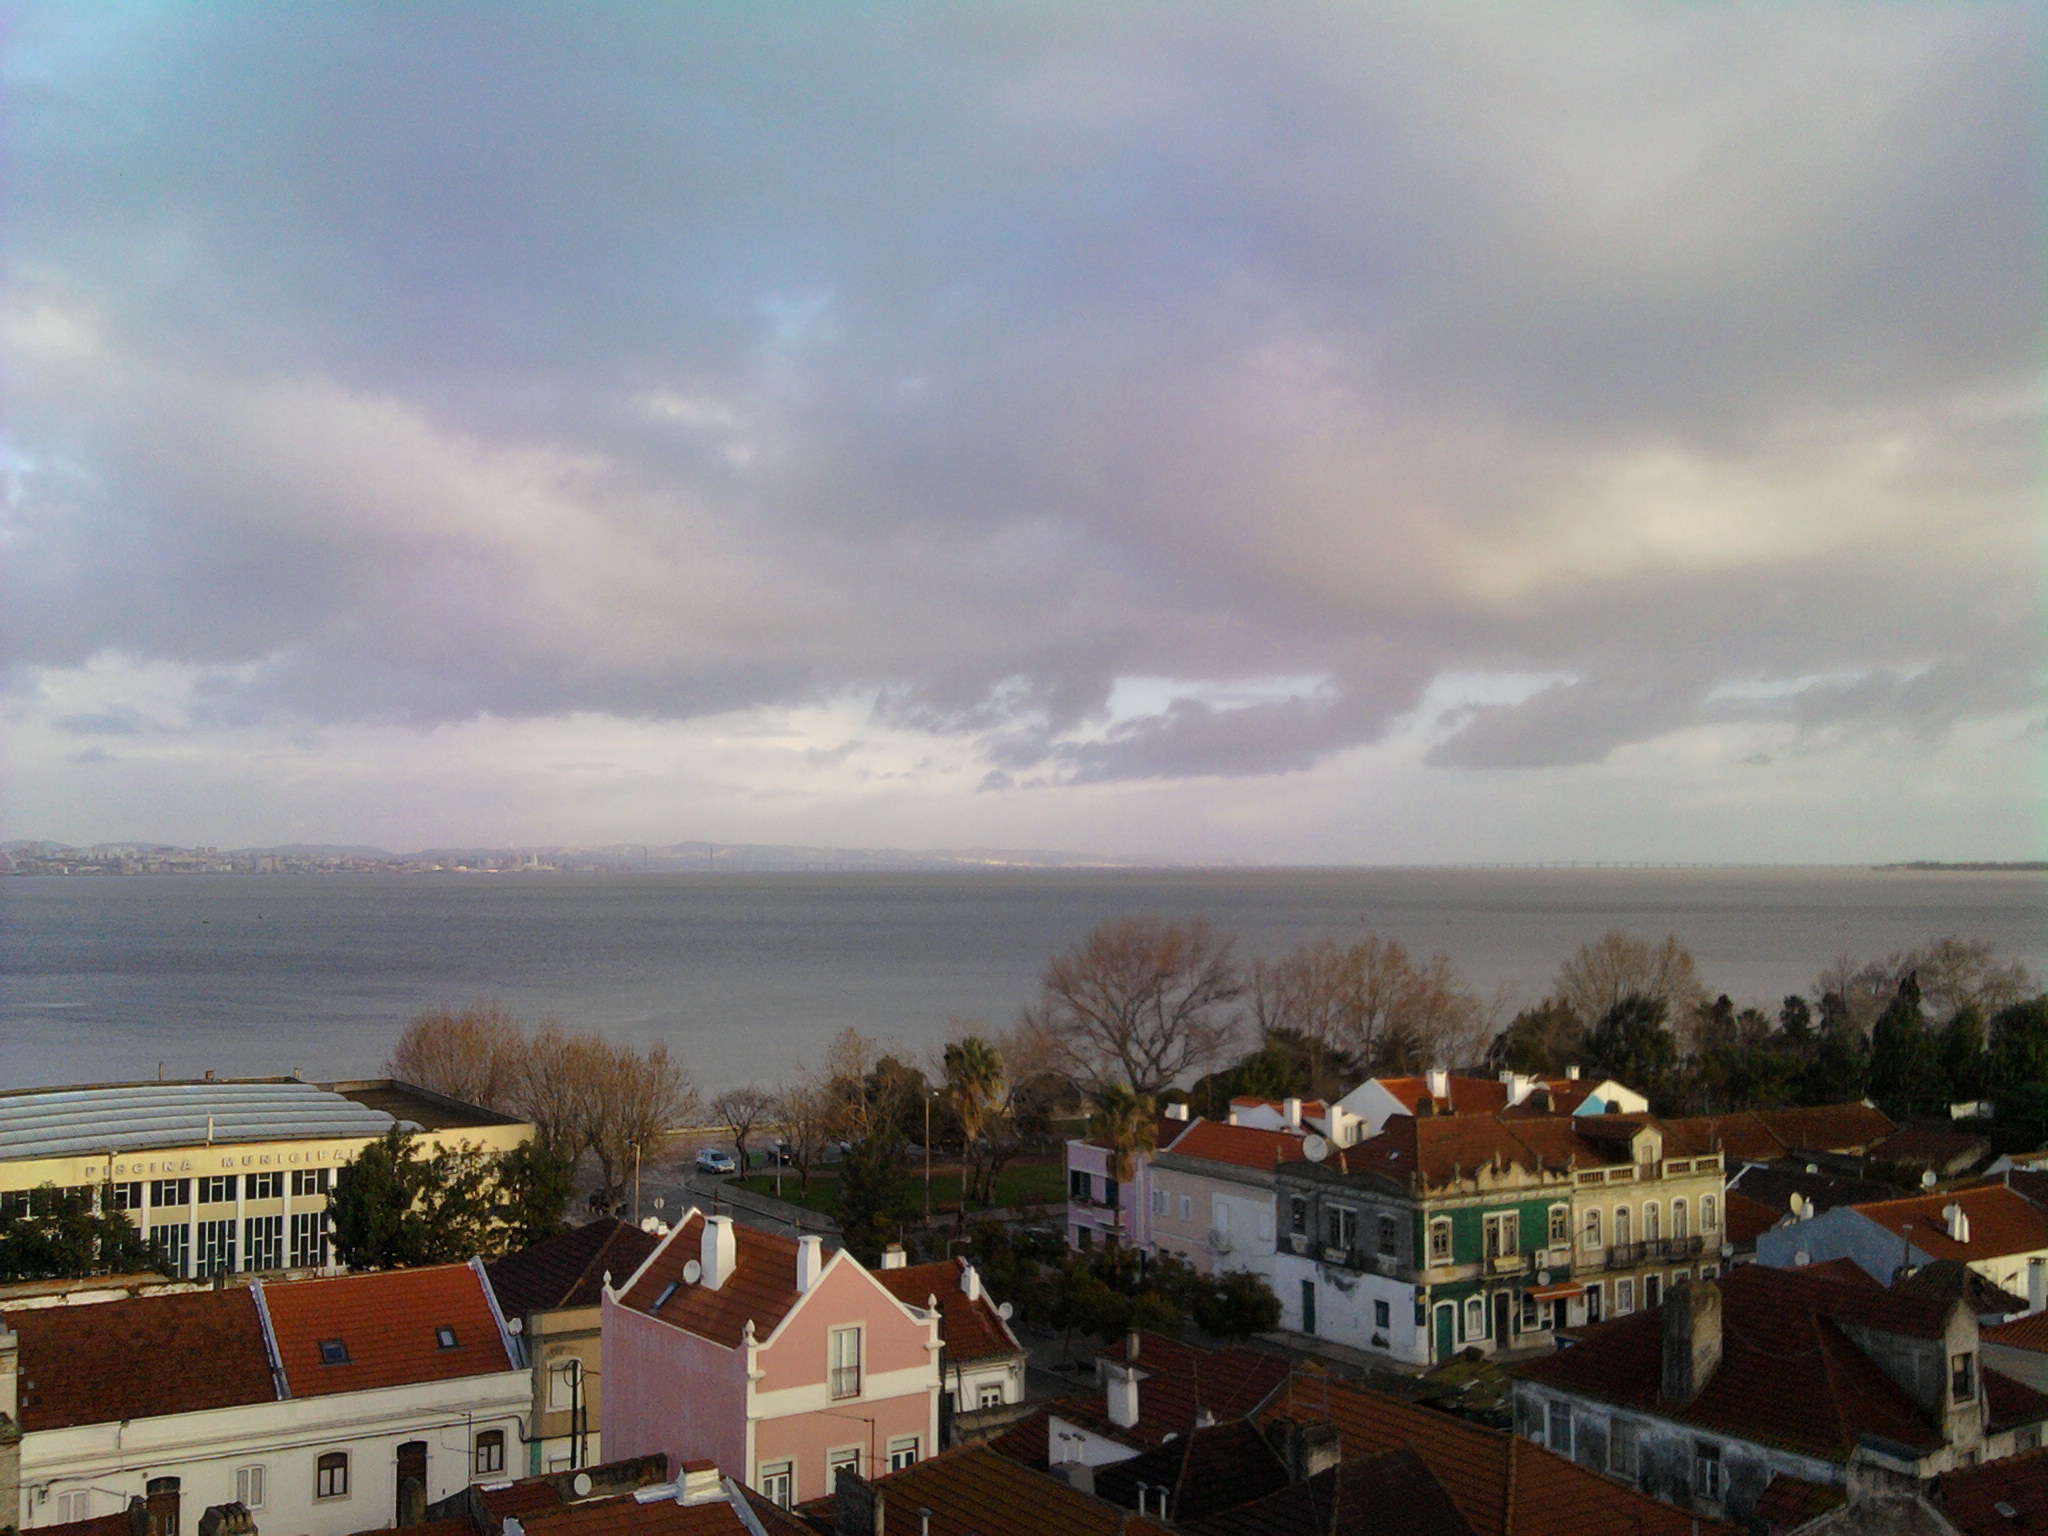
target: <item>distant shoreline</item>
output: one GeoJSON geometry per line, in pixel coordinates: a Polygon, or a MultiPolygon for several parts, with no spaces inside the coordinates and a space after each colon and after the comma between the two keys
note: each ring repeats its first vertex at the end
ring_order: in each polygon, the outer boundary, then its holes
{"type": "Polygon", "coordinates": [[[1917,872],[2048,872],[2048,861],[1976,861],[1970,862],[1911,861],[1870,866],[1876,872],[1912,871],[1917,872]]]}

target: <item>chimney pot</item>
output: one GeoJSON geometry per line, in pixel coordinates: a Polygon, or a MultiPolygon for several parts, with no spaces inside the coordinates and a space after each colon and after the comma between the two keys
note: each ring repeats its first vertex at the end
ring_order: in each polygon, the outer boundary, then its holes
{"type": "Polygon", "coordinates": [[[1302,1100],[1298,1097],[1289,1096],[1284,1100],[1283,1106],[1287,1123],[1291,1128],[1299,1129],[1302,1122],[1302,1100]]]}
{"type": "Polygon", "coordinates": [[[892,1242],[883,1249],[881,1257],[881,1269],[886,1270],[899,1269],[907,1267],[907,1256],[902,1244],[892,1242]]]}
{"type": "Polygon", "coordinates": [[[713,1291],[720,1290],[736,1269],[736,1242],[733,1219],[728,1216],[719,1215],[706,1217],[702,1235],[700,1259],[703,1285],[713,1291]]]}

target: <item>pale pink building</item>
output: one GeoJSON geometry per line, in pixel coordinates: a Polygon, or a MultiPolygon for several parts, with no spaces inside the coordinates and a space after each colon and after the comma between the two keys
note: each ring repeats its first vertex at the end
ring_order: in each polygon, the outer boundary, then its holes
{"type": "Polygon", "coordinates": [[[692,1211],[623,1285],[604,1289],[601,1324],[606,1456],[614,1459],[666,1452],[672,1466],[707,1458],[741,1474],[754,1489],[784,1507],[831,1493],[841,1465],[872,1478],[912,1464],[938,1450],[941,1335],[936,1315],[899,1301],[845,1251],[826,1255],[816,1236],[793,1240],[692,1211]]]}

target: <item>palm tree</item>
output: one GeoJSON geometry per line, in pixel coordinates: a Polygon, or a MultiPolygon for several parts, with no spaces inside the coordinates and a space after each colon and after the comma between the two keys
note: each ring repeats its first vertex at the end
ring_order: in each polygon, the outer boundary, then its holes
{"type": "Polygon", "coordinates": [[[1001,1096],[1004,1071],[1001,1055],[986,1038],[969,1035],[944,1047],[945,1097],[961,1127],[963,1162],[975,1167],[977,1188],[972,1192],[985,1206],[993,1203],[993,1166],[976,1163],[976,1151],[985,1136],[1001,1096]]]}
{"type": "MultiPolygon", "coordinates": [[[[1154,1099],[1122,1083],[1113,1083],[1096,1092],[1092,1131],[1094,1138],[1111,1150],[1109,1173],[1115,1187],[1134,1180],[1139,1157],[1157,1149],[1157,1120],[1154,1099]]],[[[1118,1225],[1127,1225],[1126,1207],[1118,1198],[1118,1225]]]]}

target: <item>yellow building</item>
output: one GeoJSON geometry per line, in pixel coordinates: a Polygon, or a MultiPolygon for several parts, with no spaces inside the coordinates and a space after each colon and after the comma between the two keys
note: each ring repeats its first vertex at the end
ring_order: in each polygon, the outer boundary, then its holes
{"type": "Polygon", "coordinates": [[[388,1080],[310,1084],[293,1078],[209,1079],[92,1085],[0,1092],[0,1212],[30,1211],[43,1187],[92,1191],[111,1185],[111,1202],[160,1245],[179,1277],[281,1269],[332,1270],[326,1209],[335,1171],[395,1126],[415,1131],[426,1150],[465,1144],[496,1154],[512,1149],[532,1135],[532,1125],[403,1083],[388,1080]]]}

